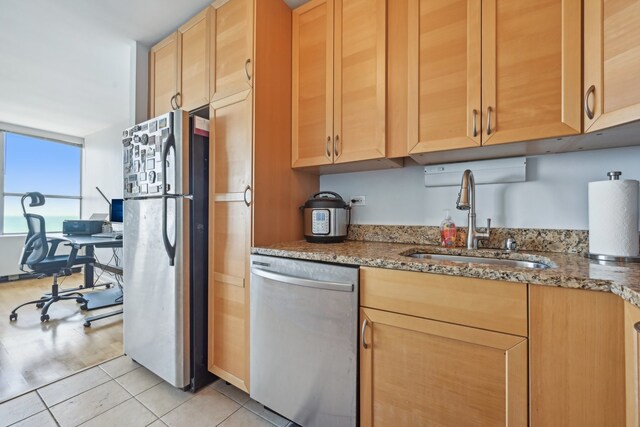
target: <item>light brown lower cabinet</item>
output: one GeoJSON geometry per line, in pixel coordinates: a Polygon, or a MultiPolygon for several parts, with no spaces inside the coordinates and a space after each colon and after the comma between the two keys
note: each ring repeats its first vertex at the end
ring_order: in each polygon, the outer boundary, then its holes
{"type": "Polygon", "coordinates": [[[530,360],[531,402],[531,426],[574,426],[578,427],[599,426],[625,426],[625,372],[623,299],[610,293],[534,285],[529,287],[530,360]]]}
{"type": "Polygon", "coordinates": [[[527,338],[367,308],[361,308],[360,313],[362,333],[360,345],[360,426],[458,426],[467,425],[490,426],[526,426],[528,422],[527,338]]]}
{"type": "Polygon", "coordinates": [[[625,313],[624,329],[625,349],[625,370],[626,402],[626,423],[627,427],[638,427],[640,424],[640,407],[639,402],[640,390],[640,308],[639,308],[625,301],[624,313],[625,313]]]}

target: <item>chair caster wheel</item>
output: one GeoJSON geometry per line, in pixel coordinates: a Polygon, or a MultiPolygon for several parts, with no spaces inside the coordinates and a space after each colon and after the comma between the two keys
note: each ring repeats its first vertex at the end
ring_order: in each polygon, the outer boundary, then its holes
{"type": "Polygon", "coordinates": [[[81,304],[85,302],[85,300],[84,299],[79,297],[80,298],[76,298],[76,302],[81,304]]]}
{"type": "Polygon", "coordinates": [[[49,321],[50,317],[48,314],[44,314],[45,315],[41,315],[40,319],[42,323],[43,322],[49,321]]]}
{"type": "Polygon", "coordinates": [[[17,320],[18,314],[16,313],[11,313],[9,317],[10,321],[14,321],[17,320]]]}
{"type": "Polygon", "coordinates": [[[81,305],[80,308],[83,312],[84,311],[88,310],[87,304],[85,303],[81,305]]]}
{"type": "Polygon", "coordinates": [[[91,323],[89,322],[85,322],[84,325],[84,327],[91,327],[91,323]]]}
{"type": "Polygon", "coordinates": [[[36,308],[40,309],[44,307],[44,303],[39,303],[35,304],[36,308]]]}

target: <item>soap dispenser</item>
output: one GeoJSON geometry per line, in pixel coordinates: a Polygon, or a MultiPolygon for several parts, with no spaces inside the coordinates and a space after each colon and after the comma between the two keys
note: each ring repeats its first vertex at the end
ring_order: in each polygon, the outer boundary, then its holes
{"type": "Polygon", "coordinates": [[[445,210],[445,216],[444,220],[440,223],[440,240],[441,246],[446,247],[454,247],[456,243],[456,226],[453,221],[450,214],[450,210],[445,210]]]}

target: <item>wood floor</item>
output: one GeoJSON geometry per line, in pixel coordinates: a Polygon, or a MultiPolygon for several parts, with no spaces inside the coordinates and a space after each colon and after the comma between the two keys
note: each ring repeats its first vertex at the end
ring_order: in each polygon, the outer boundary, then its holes
{"type": "MultiPolygon", "coordinates": [[[[9,314],[14,307],[27,301],[39,298],[42,293],[50,291],[52,278],[48,277],[41,279],[31,279],[0,283],[0,402],[24,392],[70,375],[84,368],[95,365],[123,354],[122,333],[122,315],[96,321],[89,329],[83,326],[85,317],[120,309],[120,307],[82,312],[74,301],[60,301],[53,304],[49,311],[51,321],[44,323],[40,323],[40,310],[33,305],[21,308],[17,321],[9,322],[9,314]]],[[[83,275],[79,273],[67,277],[61,286],[62,289],[75,287],[83,283],[83,275]]]]}

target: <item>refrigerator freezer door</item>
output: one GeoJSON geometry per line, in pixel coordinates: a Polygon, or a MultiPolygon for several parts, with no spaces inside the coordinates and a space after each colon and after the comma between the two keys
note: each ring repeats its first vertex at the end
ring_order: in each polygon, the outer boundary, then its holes
{"type": "Polygon", "coordinates": [[[124,251],[124,346],[126,354],[174,386],[183,388],[190,383],[189,360],[189,250],[188,235],[187,231],[189,200],[174,198],[167,199],[167,237],[176,248],[175,265],[171,266],[163,239],[163,198],[152,199],[125,200],[124,207],[125,236],[123,241],[124,251]]]}

